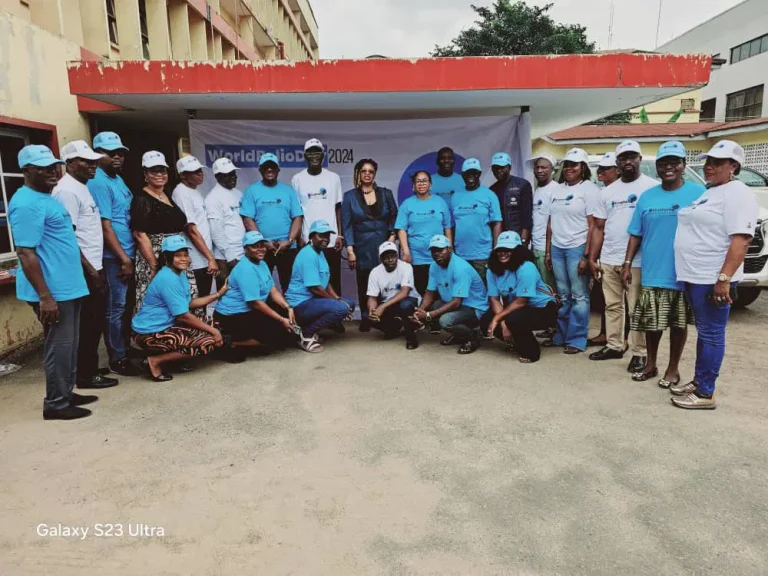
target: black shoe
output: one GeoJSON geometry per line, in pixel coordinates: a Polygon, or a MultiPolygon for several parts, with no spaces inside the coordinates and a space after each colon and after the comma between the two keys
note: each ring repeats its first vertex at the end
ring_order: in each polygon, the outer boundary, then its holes
{"type": "Polygon", "coordinates": [[[118,379],[98,374],[92,378],[90,382],[77,382],[77,389],[102,389],[116,386],[120,383],[118,379]]]}
{"type": "Polygon", "coordinates": [[[100,375],[105,376],[111,373],[110,369],[107,367],[104,368],[101,368],[97,369],[97,374],[100,375]]]}
{"type": "Polygon", "coordinates": [[[329,329],[338,334],[344,334],[346,330],[343,324],[342,323],[338,323],[329,327],[329,329]]]}
{"type": "Polygon", "coordinates": [[[94,395],[82,395],[72,392],[70,399],[70,406],[81,406],[93,403],[98,401],[98,397],[94,395]]]}
{"type": "Polygon", "coordinates": [[[407,350],[413,350],[417,349],[419,345],[418,341],[416,337],[406,338],[406,346],[405,346],[407,350]]]}
{"type": "Polygon", "coordinates": [[[65,408],[57,410],[53,409],[44,409],[43,416],[45,420],[71,420],[78,419],[90,416],[93,413],[87,409],[74,406],[69,406],[65,408]]]}
{"type": "Polygon", "coordinates": [[[624,356],[623,352],[614,350],[607,347],[605,347],[597,352],[590,354],[589,357],[590,360],[598,360],[596,361],[615,359],[620,359],[624,356]]]}
{"type": "Polygon", "coordinates": [[[140,374],[138,370],[129,359],[130,358],[126,357],[118,361],[110,362],[109,367],[111,372],[124,376],[136,376],[140,374]]]}
{"type": "Polygon", "coordinates": [[[149,366],[148,358],[141,361],[141,367],[145,374],[152,380],[156,382],[165,382],[173,380],[173,376],[169,374],[165,374],[163,373],[159,376],[154,376],[149,366]]]}
{"type": "Polygon", "coordinates": [[[361,320],[361,321],[358,328],[360,332],[370,332],[371,330],[371,325],[369,320],[361,320]]]}
{"type": "Polygon", "coordinates": [[[632,356],[631,360],[628,366],[627,371],[634,374],[634,373],[643,372],[647,364],[647,357],[637,356],[632,356]]]}

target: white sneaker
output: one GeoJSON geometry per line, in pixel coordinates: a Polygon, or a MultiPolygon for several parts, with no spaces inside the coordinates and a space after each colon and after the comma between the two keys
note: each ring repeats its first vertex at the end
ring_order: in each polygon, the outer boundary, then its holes
{"type": "Polygon", "coordinates": [[[698,397],[695,393],[691,393],[684,396],[675,396],[671,398],[671,402],[678,407],[685,409],[689,409],[693,410],[700,409],[716,409],[716,404],[714,398],[715,397],[707,398],[698,397]]]}

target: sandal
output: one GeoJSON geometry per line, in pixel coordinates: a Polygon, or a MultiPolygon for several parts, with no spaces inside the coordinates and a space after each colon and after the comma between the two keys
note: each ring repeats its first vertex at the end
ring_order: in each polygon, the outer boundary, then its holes
{"type": "Polygon", "coordinates": [[[571,346],[566,346],[564,349],[564,354],[573,355],[578,354],[583,352],[583,351],[575,347],[571,346]]]}
{"type": "Polygon", "coordinates": [[[319,343],[316,334],[311,337],[304,337],[302,334],[299,344],[302,349],[307,352],[312,353],[319,353],[323,351],[324,347],[319,343]]]}
{"type": "Polygon", "coordinates": [[[676,386],[680,383],[681,379],[678,375],[678,379],[675,381],[671,381],[664,378],[660,379],[658,382],[658,386],[661,388],[668,389],[672,386],[676,386]]]}
{"type": "Polygon", "coordinates": [[[474,352],[479,348],[479,344],[474,340],[470,340],[462,344],[459,347],[457,351],[458,354],[465,355],[470,354],[474,352]]]}
{"type": "Polygon", "coordinates": [[[150,379],[156,382],[165,382],[173,380],[173,375],[160,373],[162,374],[156,377],[152,372],[147,358],[144,358],[140,364],[141,368],[150,379]]]}
{"type": "Polygon", "coordinates": [[[557,344],[553,341],[555,340],[551,338],[546,340],[541,343],[541,346],[545,348],[558,347],[563,347],[563,345],[561,344],[557,344]]]}
{"type": "Polygon", "coordinates": [[[654,368],[650,373],[639,372],[632,375],[632,380],[638,382],[643,382],[654,378],[658,376],[658,368],[654,368]]]}
{"type": "Polygon", "coordinates": [[[534,361],[528,358],[519,357],[518,360],[520,363],[525,364],[530,364],[534,361]]]}

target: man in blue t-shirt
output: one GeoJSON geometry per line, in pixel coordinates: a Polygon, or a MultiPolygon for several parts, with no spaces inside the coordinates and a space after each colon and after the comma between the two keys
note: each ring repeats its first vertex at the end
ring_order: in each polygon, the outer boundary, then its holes
{"type": "Polygon", "coordinates": [[[240,207],[240,211],[246,230],[261,232],[267,243],[267,252],[265,261],[271,272],[277,267],[280,283],[283,290],[287,290],[291,277],[293,263],[297,255],[296,242],[301,233],[303,216],[303,210],[295,191],[291,186],[278,182],[280,170],[278,158],[272,152],[261,155],[259,169],[263,181],[252,184],[245,190],[240,207]]]}
{"type": "Polygon", "coordinates": [[[415,311],[412,320],[417,326],[437,322],[441,328],[451,335],[440,343],[446,345],[459,344],[458,354],[470,354],[478,348],[480,339],[478,330],[480,319],[488,309],[488,302],[486,289],[476,270],[466,261],[453,253],[449,239],[443,235],[435,235],[430,242],[430,249],[434,262],[431,266],[427,290],[420,305],[415,311]]]}
{"type": "Polygon", "coordinates": [[[110,371],[127,376],[137,375],[138,371],[131,363],[127,355],[127,342],[130,335],[130,320],[132,316],[132,307],[135,243],[130,226],[130,209],[133,195],[121,177],[127,148],[115,132],[101,132],[93,139],[93,150],[102,155],[93,179],[89,180],[87,186],[100,212],[104,242],[104,253],[103,262],[107,287],[106,323],[104,339],[110,361],[110,371]]]}
{"type": "Polygon", "coordinates": [[[58,182],[57,165],[62,164],[45,145],[27,145],[18,153],[18,163],[24,176],[24,186],[17,190],[8,205],[8,216],[20,265],[16,281],[17,298],[32,305],[44,329],[44,366],[46,378],[46,393],[43,412],[44,419],[70,420],[90,416],[90,410],[79,407],[96,401],[98,397],[81,395],[73,392],[76,381],[76,362],[79,340],[81,299],[89,294],[81,264],[81,255],[71,218],[67,209],[50,195],[58,182]]]}
{"type": "Polygon", "coordinates": [[[354,301],[338,296],[330,282],[330,269],[324,253],[330,241],[331,234],[335,232],[326,220],[314,220],[309,229],[309,243],[298,254],[294,262],[292,275],[285,299],[294,309],[297,322],[301,327],[304,336],[301,341],[302,348],[309,352],[321,352],[324,348],[319,342],[317,333],[323,328],[331,328],[338,332],[344,332],[342,321],[354,311],[355,306],[354,301]]]}
{"type": "Polygon", "coordinates": [[[454,172],[455,158],[455,152],[449,147],[443,147],[438,152],[436,162],[438,168],[437,172],[431,175],[432,181],[432,185],[431,192],[443,199],[450,208],[451,204],[451,200],[454,194],[464,189],[464,182],[460,174],[454,172]]]}

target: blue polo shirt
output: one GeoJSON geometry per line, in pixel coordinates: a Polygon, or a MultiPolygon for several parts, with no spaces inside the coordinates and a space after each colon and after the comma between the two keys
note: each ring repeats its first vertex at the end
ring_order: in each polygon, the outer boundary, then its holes
{"type": "MultiPolygon", "coordinates": [[[[22,185],[15,193],[9,203],[8,216],[15,245],[19,247],[35,249],[45,281],[54,300],[59,301],[71,300],[85,296],[89,293],[82,268],[79,247],[70,215],[64,207],[51,194],[39,192],[22,185]]],[[[16,291],[18,299],[29,302],[39,302],[39,296],[25,275],[23,268],[19,265],[16,281],[16,291]]]]}
{"type": "Polygon", "coordinates": [[[489,297],[501,298],[506,306],[516,298],[521,297],[527,298],[529,307],[542,308],[555,300],[550,288],[543,281],[539,272],[534,263],[526,261],[516,271],[506,270],[502,275],[498,276],[489,269],[486,273],[489,297]]]}
{"type": "Polygon", "coordinates": [[[236,265],[228,278],[229,289],[220,300],[216,307],[216,312],[225,315],[231,315],[249,312],[251,308],[248,302],[261,301],[266,301],[274,284],[268,265],[263,261],[256,263],[244,256],[236,265]]]}
{"type": "Polygon", "coordinates": [[[454,172],[451,176],[445,177],[437,173],[431,175],[432,182],[431,193],[443,199],[448,205],[450,207],[452,198],[454,194],[465,189],[465,184],[463,179],[460,174],[454,172]]]}
{"type": "Polygon", "coordinates": [[[406,232],[408,237],[408,243],[412,257],[412,265],[427,265],[433,262],[429,248],[429,242],[432,236],[438,234],[442,235],[446,229],[451,227],[450,209],[444,200],[437,196],[432,196],[428,199],[422,201],[415,195],[406,199],[399,207],[395,228],[406,232]]]}
{"type": "MultiPolygon", "coordinates": [[[[113,229],[120,245],[129,257],[133,258],[135,254],[135,243],[130,226],[130,211],[133,195],[119,174],[113,178],[109,176],[99,167],[96,171],[94,178],[88,181],[87,186],[99,209],[102,219],[110,220],[113,229]]],[[[104,258],[116,259],[116,255],[104,244],[104,258]]]]}
{"type": "Polygon", "coordinates": [[[291,279],[285,298],[293,308],[314,297],[309,288],[319,286],[326,289],[330,280],[330,270],[324,253],[315,251],[311,244],[307,244],[298,254],[294,262],[291,279]]]}
{"type": "Polygon", "coordinates": [[[484,186],[480,187],[472,191],[467,191],[463,186],[460,192],[454,194],[451,206],[453,218],[455,225],[455,253],[466,260],[480,260],[488,258],[492,249],[493,238],[490,226],[491,222],[502,222],[502,217],[499,202],[496,194],[484,186]]]}
{"type": "Polygon", "coordinates": [[[278,182],[274,187],[266,186],[260,181],[249,186],[244,192],[240,207],[240,215],[251,218],[255,221],[258,228],[267,241],[280,241],[288,239],[293,219],[304,214],[295,191],[291,186],[278,182]]]}
{"type": "Polygon", "coordinates": [[[151,281],[147,289],[143,303],[139,311],[132,320],[132,330],[139,334],[153,334],[162,332],[174,325],[176,316],[189,312],[189,304],[191,300],[189,285],[186,273],[176,274],[169,266],[164,266],[151,281]]]}
{"type": "Polygon", "coordinates": [[[630,235],[642,237],[641,250],[646,257],[642,258],[641,267],[642,273],[641,286],[661,288],[683,291],[684,283],[677,281],[674,252],[674,244],[678,223],[678,213],[680,209],[689,206],[705,192],[706,188],[699,183],[685,182],[682,187],[674,191],[666,191],[659,185],[645,191],[639,198],[627,231],[630,235]]]}
{"type": "Polygon", "coordinates": [[[434,262],[430,266],[427,290],[437,291],[442,301],[447,303],[454,298],[461,298],[463,306],[474,308],[478,319],[489,309],[486,289],[480,277],[473,267],[465,260],[453,254],[447,267],[443,268],[434,262]]]}

